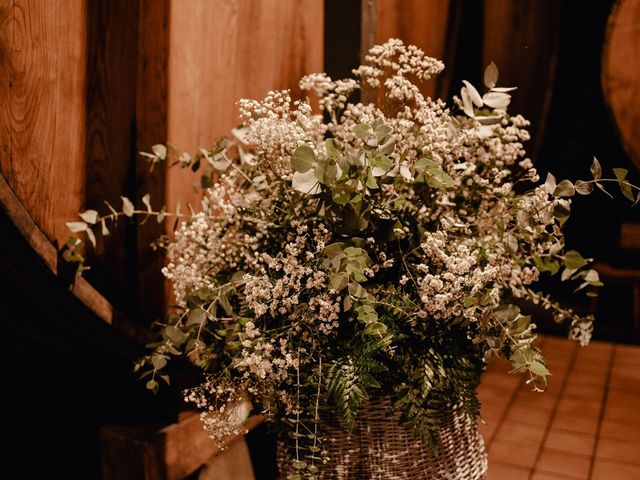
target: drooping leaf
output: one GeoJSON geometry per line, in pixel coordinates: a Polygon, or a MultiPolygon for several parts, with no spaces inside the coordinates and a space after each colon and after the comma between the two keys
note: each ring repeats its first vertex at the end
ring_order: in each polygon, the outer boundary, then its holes
{"type": "Polygon", "coordinates": [[[70,231],[74,233],[85,231],[89,228],[88,227],[87,223],[83,222],[66,222],[66,224],[70,231]]]}
{"type": "Polygon", "coordinates": [[[496,85],[498,80],[499,74],[498,68],[493,61],[484,69],[484,83],[487,88],[492,88],[496,85]]]}
{"type": "Polygon", "coordinates": [[[473,107],[473,103],[471,100],[470,96],[466,87],[462,87],[460,93],[462,103],[462,107],[465,114],[473,119],[475,116],[475,112],[473,107]]]}
{"type": "Polygon", "coordinates": [[[339,272],[330,274],[329,281],[329,288],[335,290],[339,291],[343,289],[347,286],[349,278],[349,274],[345,272],[339,272]]]}
{"type": "Polygon", "coordinates": [[[566,252],[563,258],[563,262],[566,268],[573,269],[579,269],[583,267],[589,263],[584,259],[580,253],[574,250],[569,250],[571,251],[566,252]]]}
{"type": "Polygon", "coordinates": [[[302,145],[297,147],[292,158],[291,162],[292,166],[296,172],[304,173],[311,169],[314,166],[316,159],[314,151],[307,145],[302,145]]]}
{"type": "Polygon", "coordinates": [[[574,185],[575,189],[576,192],[581,195],[588,195],[592,193],[594,188],[592,183],[581,180],[577,180],[574,185]]]}
{"type": "Polygon", "coordinates": [[[629,183],[625,181],[629,170],[622,168],[614,168],[613,171],[618,181],[619,186],[622,193],[625,197],[632,202],[636,201],[635,200],[631,187],[629,183]]]}
{"type": "Polygon", "coordinates": [[[495,92],[493,91],[486,94],[482,97],[484,104],[492,108],[502,110],[506,110],[511,101],[511,96],[506,93],[495,92]]]}
{"type": "Polygon", "coordinates": [[[556,185],[556,180],[554,175],[550,173],[548,173],[544,185],[546,192],[552,195],[556,188],[557,184],[556,185]]]}
{"type": "Polygon", "coordinates": [[[391,127],[385,124],[381,124],[377,126],[376,127],[374,131],[377,141],[380,142],[391,133],[392,130],[391,127]]]}
{"type": "Polygon", "coordinates": [[[483,106],[483,102],[482,98],[477,90],[471,83],[466,80],[462,80],[466,88],[469,95],[470,100],[479,108],[483,106]]]}
{"type": "Polygon", "coordinates": [[[339,157],[341,155],[341,151],[337,142],[334,138],[330,138],[324,141],[327,154],[328,157],[331,158],[335,159],[339,157]]]}
{"type": "Polygon", "coordinates": [[[307,194],[313,195],[319,193],[321,190],[320,184],[317,179],[315,173],[314,169],[310,169],[304,173],[298,172],[294,172],[292,179],[292,188],[300,192],[307,194]]]}
{"type": "Polygon", "coordinates": [[[98,212],[95,210],[87,210],[79,214],[80,218],[89,224],[95,224],[97,221],[98,216],[98,212]]]}
{"type": "Polygon", "coordinates": [[[152,146],[152,151],[158,158],[162,160],[166,159],[167,153],[167,147],[161,144],[157,144],[152,146]]]}
{"type": "Polygon", "coordinates": [[[575,195],[575,189],[573,183],[569,180],[565,179],[560,182],[556,187],[553,192],[553,196],[558,198],[563,197],[570,197],[575,195]]]}
{"type": "Polygon", "coordinates": [[[123,204],[123,213],[128,217],[132,217],[134,213],[134,206],[132,202],[126,197],[125,196],[121,196],[121,197],[123,204]]]}
{"type": "Polygon", "coordinates": [[[356,136],[362,139],[367,139],[372,132],[372,128],[370,125],[366,124],[359,124],[355,126],[353,130],[356,136]]]}
{"type": "Polygon", "coordinates": [[[142,201],[143,203],[146,207],[148,212],[152,212],[152,208],[150,202],[150,194],[148,193],[142,197],[142,201]]]}
{"type": "Polygon", "coordinates": [[[596,157],[594,155],[592,164],[590,170],[592,174],[594,179],[597,180],[601,178],[602,176],[602,169],[600,164],[596,157]]]}
{"type": "Polygon", "coordinates": [[[96,246],[96,238],[94,233],[91,228],[88,228],[86,231],[87,236],[89,240],[94,247],[96,246]]]}
{"type": "Polygon", "coordinates": [[[194,325],[201,325],[206,320],[207,316],[205,311],[201,308],[197,308],[190,311],[186,323],[187,326],[194,325]]]}

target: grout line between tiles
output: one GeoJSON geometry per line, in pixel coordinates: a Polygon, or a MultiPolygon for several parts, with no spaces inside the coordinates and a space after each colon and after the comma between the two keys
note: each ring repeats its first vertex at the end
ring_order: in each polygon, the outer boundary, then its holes
{"type": "Polygon", "coordinates": [[[545,428],[544,434],[541,440],[531,472],[529,476],[529,480],[532,480],[538,464],[542,455],[543,449],[554,421],[558,413],[558,408],[569,379],[577,358],[577,346],[575,344],[566,366],[566,371],[563,377],[556,400],[553,407],[549,420],[545,428]]]}
{"type": "Polygon", "coordinates": [[[589,468],[588,479],[592,478],[595,465],[596,454],[599,444],[601,431],[605,413],[606,406],[609,394],[609,388],[617,350],[617,344],[613,344],[613,345],[609,359],[608,367],[605,380],[603,397],[599,414],[595,440],[592,452],[589,468]]]}

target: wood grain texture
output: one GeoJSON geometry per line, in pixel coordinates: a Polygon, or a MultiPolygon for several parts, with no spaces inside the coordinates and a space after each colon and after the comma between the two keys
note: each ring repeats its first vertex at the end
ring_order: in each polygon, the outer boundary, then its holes
{"type": "MultiPolygon", "coordinates": [[[[183,0],[171,3],[170,24],[171,36],[169,78],[169,112],[168,131],[169,141],[182,150],[192,151],[201,146],[209,147],[216,138],[227,133],[238,123],[237,100],[244,97],[260,98],[273,89],[292,88],[297,95],[297,82],[303,74],[323,70],[323,2],[319,0],[183,0]]],[[[199,195],[193,191],[192,184],[199,179],[188,172],[174,169],[168,175],[167,187],[169,203],[174,205],[179,198],[183,206],[187,201],[199,206],[199,195]]]]}
{"type": "Polygon", "coordinates": [[[618,0],[609,18],[603,54],[602,71],[602,84],[605,97],[614,119],[623,145],[625,149],[638,168],[640,168],[640,0],[618,0]]]}
{"type": "Polygon", "coordinates": [[[0,159],[0,171],[40,228],[50,240],[62,243],[69,237],[65,222],[74,217],[82,205],[84,177],[84,128],[85,116],[86,0],[53,1],[47,0],[14,0],[9,11],[7,1],[2,6],[2,68],[0,90],[9,93],[8,102],[4,93],[0,108],[2,155],[0,159]]]}
{"type": "MultiPolygon", "coordinates": [[[[0,174],[0,214],[9,219],[24,243],[37,257],[39,262],[45,266],[47,274],[60,275],[61,268],[58,263],[59,259],[56,248],[33,220],[30,214],[4,178],[0,174]]],[[[113,307],[109,301],[83,278],[76,278],[70,289],[71,293],[100,320],[112,326],[121,333],[141,344],[149,343],[151,337],[150,332],[113,307]]],[[[49,279],[35,277],[29,279],[32,283],[31,288],[36,288],[49,279]]]]}
{"type": "MultiPolygon", "coordinates": [[[[371,46],[385,42],[390,38],[398,38],[406,44],[413,44],[419,47],[428,55],[445,61],[447,67],[451,67],[452,55],[448,55],[448,47],[456,35],[451,31],[452,25],[449,20],[450,14],[451,0],[365,0],[363,4],[362,43],[362,52],[363,58],[371,46]]],[[[444,85],[439,85],[437,77],[427,82],[421,89],[423,94],[433,97],[443,95],[444,85]]]]}
{"type": "MultiPolygon", "coordinates": [[[[102,478],[106,480],[129,478],[144,480],[180,480],[188,477],[203,466],[212,463],[212,470],[216,462],[221,461],[224,467],[226,451],[221,452],[214,441],[209,438],[203,428],[198,414],[193,413],[181,417],[179,421],[158,430],[142,427],[105,426],[101,430],[100,435],[102,468],[102,478]]],[[[264,420],[259,415],[248,419],[245,426],[248,431],[254,428],[264,420]]],[[[243,435],[226,438],[227,444],[231,446],[237,442],[243,442],[243,435]]],[[[243,472],[251,471],[250,465],[245,455],[243,472]]]]}
{"type": "Polygon", "coordinates": [[[484,0],[484,30],[483,65],[487,65],[493,60],[500,70],[499,86],[517,86],[518,90],[514,92],[509,112],[522,114],[531,121],[530,131],[532,139],[527,149],[534,158],[541,144],[546,119],[550,104],[556,68],[559,35],[560,3],[556,0],[484,0]]]}
{"type": "MultiPolygon", "coordinates": [[[[168,79],[170,0],[138,0],[138,28],[136,94],[136,156],[139,151],[150,151],[151,146],[158,143],[165,143],[168,137],[168,79]]],[[[164,228],[152,220],[136,227],[136,267],[138,302],[142,314],[148,320],[161,319],[166,310],[165,285],[160,272],[164,261],[160,251],[152,251],[148,245],[164,233],[164,228]]],[[[148,192],[151,196],[152,205],[158,209],[165,203],[166,175],[164,168],[157,168],[151,173],[148,165],[138,157],[135,166],[135,189],[138,199],[148,192]]]]}
{"type": "MultiPolygon", "coordinates": [[[[87,0],[88,14],[88,39],[85,153],[86,157],[85,198],[85,208],[95,209],[101,212],[108,212],[105,201],[117,206],[121,204],[120,195],[135,197],[133,177],[135,170],[135,113],[137,50],[131,47],[137,43],[138,23],[137,2],[126,0],[87,0]]],[[[111,228],[111,235],[105,238],[98,234],[98,243],[88,260],[91,265],[90,278],[101,291],[124,304],[133,304],[137,287],[135,272],[131,268],[135,263],[134,235],[127,235],[126,222],[120,222],[117,228],[111,228]]]]}

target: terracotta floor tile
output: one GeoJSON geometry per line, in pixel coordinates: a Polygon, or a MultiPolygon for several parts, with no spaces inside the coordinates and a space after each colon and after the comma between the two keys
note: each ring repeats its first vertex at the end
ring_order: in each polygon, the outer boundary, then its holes
{"type": "Polygon", "coordinates": [[[640,468],[636,465],[624,464],[601,459],[595,459],[594,467],[591,479],[594,480],[636,480],[640,479],[640,468]]]}
{"type": "Polygon", "coordinates": [[[569,453],[588,456],[592,456],[595,443],[595,436],[552,429],[547,436],[544,446],[545,448],[569,453]]]}
{"type": "Polygon", "coordinates": [[[634,441],[605,438],[600,438],[598,444],[595,456],[599,458],[626,463],[635,464],[640,466],[640,443],[634,441]]]}
{"type": "Polygon", "coordinates": [[[595,435],[598,427],[598,417],[592,417],[564,415],[558,412],[552,422],[552,429],[556,429],[592,435],[595,435]]]}
{"type": "Polygon", "coordinates": [[[515,404],[521,404],[536,408],[540,407],[541,408],[550,409],[554,408],[557,401],[557,397],[552,395],[547,395],[543,392],[534,392],[530,391],[530,387],[526,386],[521,389],[514,401],[515,404]]]}
{"type": "Polygon", "coordinates": [[[578,356],[582,355],[592,357],[608,356],[612,353],[615,345],[609,342],[597,341],[592,341],[588,346],[588,348],[578,348],[578,356]]]}
{"type": "Polygon", "coordinates": [[[530,469],[519,468],[519,467],[497,463],[491,463],[490,461],[487,477],[486,475],[485,480],[529,480],[530,473],[530,469]]]}
{"type": "Polygon", "coordinates": [[[534,445],[505,440],[496,437],[491,444],[488,454],[490,466],[494,462],[498,462],[504,464],[514,465],[520,467],[531,468],[534,466],[538,452],[538,445],[534,445]]]}
{"type": "Polygon", "coordinates": [[[600,376],[596,376],[586,373],[577,372],[577,373],[569,374],[567,385],[582,384],[603,387],[605,384],[607,379],[605,375],[600,376]]]}
{"type": "Polygon", "coordinates": [[[542,427],[544,427],[550,422],[552,410],[544,408],[534,408],[514,402],[510,407],[504,421],[508,423],[514,422],[531,425],[542,427]]]}
{"type": "Polygon", "coordinates": [[[498,423],[497,421],[487,421],[487,423],[478,422],[478,428],[486,443],[490,443],[497,429],[498,423]]]}
{"type": "Polygon", "coordinates": [[[632,375],[628,375],[623,372],[613,372],[610,381],[609,388],[614,389],[636,393],[640,393],[640,378],[636,377],[632,375]]]}
{"type": "Polygon", "coordinates": [[[584,479],[588,478],[590,463],[590,457],[570,454],[562,452],[557,452],[544,449],[535,469],[538,471],[548,473],[553,473],[565,475],[573,478],[584,479]]]}
{"type": "Polygon", "coordinates": [[[621,345],[617,344],[614,359],[614,363],[627,363],[633,365],[640,365],[640,346],[625,345],[621,345]]]}
{"type": "Polygon", "coordinates": [[[640,424],[640,409],[638,409],[638,405],[640,402],[640,393],[636,396],[625,395],[625,398],[633,398],[637,399],[634,403],[634,405],[621,400],[622,397],[618,395],[612,400],[607,399],[607,402],[605,406],[604,418],[622,421],[636,424],[640,424]]]}
{"type": "Polygon", "coordinates": [[[579,398],[596,402],[601,402],[604,394],[604,385],[600,386],[596,386],[587,384],[583,384],[572,382],[568,382],[564,389],[563,396],[574,398],[579,398]]]}
{"type": "Polygon", "coordinates": [[[550,352],[571,352],[575,351],[578,345],[576,342],[571,342],[564,338],[560,337],[549,337],[544,338],[544,348],[550,352]]]}
{"type": "Polygon", "coordinates": [[[532,476],[531,478],[530,476],[530,480],[568,480],[572,479],[572,477],[568,477],[564,475],[562,475],[535,471],[532,476]]]}
{"type": "Polygon", "coordinates": [[[601,406],[600,402],[594,402],[594,401],[582,398],[564,397],[560,401],[557,408],[558,412],[558,415],[596,417],[600,416],[601,406]]]}
{"type": "Polygon", "coordinates": [[[589,375],[594,376],[601,377],[605,378],[609,372],[608,365],[600,365],[596,367],[589,365],[576,365],[569,374],[570,376],[577,375],[589,375]]]}
{"type": "Polygon", "coordinates": [[[493,384],[483,378],[481,383],[478,389],[478,395],[481,400],[486,399],[502,400],[505,404],[509,401],[515,391],[516,391],[519,386],[515,385],[511,388],[505,388],[501,385],[493,384]]]}
{"type": "Polygon", "coordinates": [[[555,480],[586,479],[593,460],[593,480],[640,480],[640,377],[640,347],[597,342],[584,349],[578,348],[576,343],[553,337],[543,337],[544,350],[552,374],[548,391],[542,394],[532,392],[522,379],[505,373],[509,368],[501,363],[491,364],[485,377],[488,381],[480,387],[483,416],[493,422],[479,427],[488,440],[490,466],[488,480],[555,480]],[[537,464],[533,466],[539,451],[544,440],[544,447],[537,464]],[[601,435],[596,443],[596,432],[601,435]]]}
{"type": "Polygon", "coordinates": [[[506,411],[508,406],[506,403],[499,400],[488,398],[490,399],[481,398],[481,417],[487,422],[491,421],[496,422],[500,420],[506,411]]]}
{"type": "Polygon", "coordinates": [[[526,443],[536,445],[540,445],[545,433],[545,428],[542,426],[536,426],[525,424],[521,424],[513,422],[501,424],[496,434],[496,439],[506,440],[511,442],[526,443]]]}
{"type": "Polygon", "coordinates": [[[640,426],[627,422],[604,418],[601,425],[600,436],[602,438],[611,438],[631,441],[640,443],[640,426]]]}
{"type": "Polygon", "coordinates": [[[640,365],[626,364],[614,364],[612,371],[614,375],[617,374],[623,374],[633,378],[640,378],[640,365]]]}

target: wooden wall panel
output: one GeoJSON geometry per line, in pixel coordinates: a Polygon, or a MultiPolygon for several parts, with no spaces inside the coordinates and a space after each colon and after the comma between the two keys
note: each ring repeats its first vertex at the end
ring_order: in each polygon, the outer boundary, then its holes
{"type": "MultiPolygon", "coordinates": [[[[86,121],[86,169],[84,206],[103,212],[107,211],[104,201],[120,206],[120,195],[134,196],[133,167],[135,160],[135,115],[137,51],[132,46],[137,44],[138,21],[137,3],[130,0],[87,0],[88,50],[86,69],[87,74],[86,121]]],[[[137,285],[131,269],[135,262],[132,249],[127,247],[135,243],[133,236],[129,235],[124,222],[120,222],[117,228],[111,228],[111,235],[105,238],[99,235],[96,250],[90,259],[91,269],[88,276],[103,294],[129,304],[134,302],[137,285]]]]}
{"type": "Polygon", "coordinates": [[[484,0],[484,27],[483,66],[488,65],[492,60],[498,66],[500,73],[499,86],[517,86],[518,90],[513,93],[513,99],[509,109],[510,113],[521,113],[532,122],[530,130],[533,139],[527,149],[534,158],[539,149],[551,100],[556,69],[561,1],[553,0],[484,0]]]}
{"type": "Polygon", "coordinates": [[[8,2],[3,2],[3,25],[1,61],[2,101],[0,105],[2,125],[0,171],[32,216],[36,223],[50,239],[64,242],[68,235],[65,222],[74,217],[81,207],[83,199],[84,169],[85,82],[86,59],[86,0],[72,0],[56,2],[48,0],[13,0],[11,7],[8,2]],[[10,138],[6,136],[7,128],[11,133],[10,138]]]}
{"type": "MultiPolygon", "coordinates": [[[[445,61],[446,68],[450,69],[453,58],[449,53],[455,37],[455,18],[450,19],[450,13],[452,0],[363,0],[363,6],[362,43],[361,48],[363,57],[371,46],[385,42],[390,38],[399,38],[406,44],[413,44],[421,48],[428,55],[445,61]]],[[[422,90],[427,96],[447,96],[446,85],[436,77],[425,84],[422,90]]]]}
{"type": "MultiPolygon", "coordinates": [[[[139,151],[150,151],[150,147],[157,143],[164,143],[168,137],[168,69],[170,37],[170,24],[169,17],[171,0],[139,0],[136,93],[136,150],[135,176],[137,201],[148,192],[151,196],[152,205],[157,209],[166,202],[166,177],[164,168],[156,168],[151,172],[147,163],[137,155],[139,151]]],[[[164,227],[151,220],[136,227],[136,267],[138,304],[147,319],[162,318],[166,307],[165,285],[160,271],[164,261],[162,251],[152,251],[148,245],[164,233],[164,227]]],[[[197,48],[195,43],[187,48],[197,48]]]]}
{"type": "Polygon", "coordinates": [[[602,71],[602,84],[606,100],[611,110],[624,147],[638,168],[640,168],[640,0],[619,0],[611,14],[608,24],[607,37],[605,41],[602,71]]]}
{"type": "MultiPolygon", "coordinates": [[[[237,100],[243,97],[261,98],[268,90],[296,87],[299,78],[304,74],[323,70],[323,0],[183,0],[172,2],[170,17],[169,111],[168,140],[182,150],[193,152],[199,146],[209,147],[217,137],[226,134],[238,123],[237,100]]],[[[168,197],[171,205],[178,199],[198,204],[199,199],[190,186],[198,179],[185,171],[180,172],[175,169],[168,176],[168,197]]]]}

